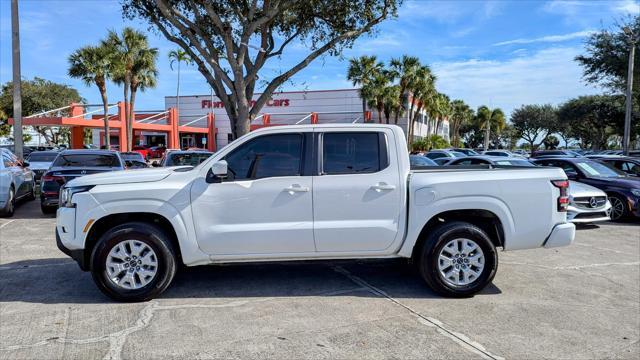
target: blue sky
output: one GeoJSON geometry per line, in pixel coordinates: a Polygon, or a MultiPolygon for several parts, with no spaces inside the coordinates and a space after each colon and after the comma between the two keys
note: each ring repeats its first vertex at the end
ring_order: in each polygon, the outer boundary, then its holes
{"type": "MultiPolygon", "coordinates": [[[[609,27],[625,15],[640,13],[639,0],[599,1],[415,1],[406,0],[399,12],[399,18],[382,23],[374,37],[361,38],[341,58],[325,57],[314,62],[284,86],[283,90],[309,90],[347,88],[352,87],[345,77],[349,57],[374,54],[384,61],[405,54],[419,56],[423,62],[430,65],[438,78],[437,87],[452,98],[462,99],[474,107],[484,104],[503,108],[508,114],[514,108],[527,103],[560,103],[571,97],[603,91],[582,83],[580,68],[572,59],[582,52],[585,38],[590,32],[609,27]]],[[[20,0],[22,75],[25,79],[37,76],[75,86],[90,103],[100,103],[96,87],[88,87],[66,75],[68,55],[78,47],[96,43],[111,29],[119,30],[124,26],[132,26],[148,32],[146,24],[122,20],[119,1],[101,0],[62,1],[46,0],[20,0]]],[[[160,50],[158,87],[138,95],[137,108],[148,110],[164,108],[164,95],[175,95],[176,74],[170,68],[166,53],[177,47],[154,32],[149,32],[150,43],[160,50]]],[[[0,0],[0,83],[11,79],[10,0],[0,0]]],[[[266,66],[261,78],[268,79],[304,54],[305,43],[293,43],[289,53],[266,66]]],[[[209,87],[195,68],[187,68],[183,73],[181,94],[209,94],[209,87]]],[[[109,89],[110,98],[115,101],[122,98],[122,89],[112,85],[109,89]]]]}

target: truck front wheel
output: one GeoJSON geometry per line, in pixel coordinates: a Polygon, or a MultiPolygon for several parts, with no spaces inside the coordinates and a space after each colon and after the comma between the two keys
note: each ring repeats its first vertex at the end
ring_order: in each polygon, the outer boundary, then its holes
{"type": "Polygon", "coordinates": [[[165,235],[162,230],[151,224],[140,222],[130,222],[114,227],[103,234],[93,250],[91,260],[91,270],[94,281],[98,287],[104,294],[117,301],[136,302],[149,300],[161,294],[170,284],[176,272],[176,256],[170,240],[165,235]]]}
{"type": "Polygon", "coordinates": [[[421,276],[434,291],[442,295],[452,297],[467,297],[476,294],[492,281],[497,271],[498,261],[496,250],[494,245],[486,233],[478,227],[469,223],[457,221],[443,224],[431,232],[419,253],[418,263],[421,276]]]}

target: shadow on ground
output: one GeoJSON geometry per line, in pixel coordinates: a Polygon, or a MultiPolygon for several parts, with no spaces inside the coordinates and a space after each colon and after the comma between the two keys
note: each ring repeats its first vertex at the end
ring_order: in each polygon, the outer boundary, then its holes
{"type": "MultiPolygon", "coordinates": [[[[404,261],[392,260],[381,261],[328,261],[221,265],[203,266],[180,269],[170,288],[163,294],[161,298],[228,298],[261,297],[346,296],[380,296],[369,290],[346,293],[342,291],[361,287],[336,269],[340,268],[395,297],[430,299],[439,297],[429,289],[414,269],[404,261]]],[[[69,259],[51,258],[50,259],[30,260],[5,264],[0,266],[0,303],[11,302],[23,302],[53,304],[111,303],[111,301],[99,292],[92,280],[90,273],[81,271],[75,263],[69,259]]],[[[481,294],[486,295],[499,294],[500,290],[491,284],[481,294]]]]}

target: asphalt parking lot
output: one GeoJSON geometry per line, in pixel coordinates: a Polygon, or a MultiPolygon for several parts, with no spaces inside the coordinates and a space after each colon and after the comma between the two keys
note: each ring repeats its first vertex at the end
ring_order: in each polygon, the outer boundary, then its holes
{"type": "Polygon", "coordinates": [[[40,214],[38,201],[33,201],[19,207],[13,219],[0,219],[0,359],[29,358],[33,359],[66,358],[96,359],[163,358],[356,358],[639,358],[640,351],[640,226],[634,224],[606,225],[579,230],[575,245],[565,248],[501,253],[498,273],[493,284],[481,294],[469,299],[446,299],[435,296],[408,265],[397,261],[289,263],[198,267],[183,271],[162,298],[145,303],[121,304],[111,302],[96,289],[89,273],[84,273],[56,248],[53,231],[54,219],[40,214]]]}

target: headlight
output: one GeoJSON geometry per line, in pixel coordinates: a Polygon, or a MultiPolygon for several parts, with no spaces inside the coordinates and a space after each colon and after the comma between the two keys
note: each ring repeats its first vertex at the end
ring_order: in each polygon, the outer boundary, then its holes
{"type": "Polygon", "coordinates": [[[59,201],[60,207],[74,207],[74,204],[72,202],[72,198],[74,194],[88,191],[94,186],[80,186],[76,187],[63,187],[60,192],[59,201]]]}
{"type": "Polygon", "coordinates": [[[640,189],[631,189],[631,193],[636,196],[639,197],[640,197],[640,189]]]}

